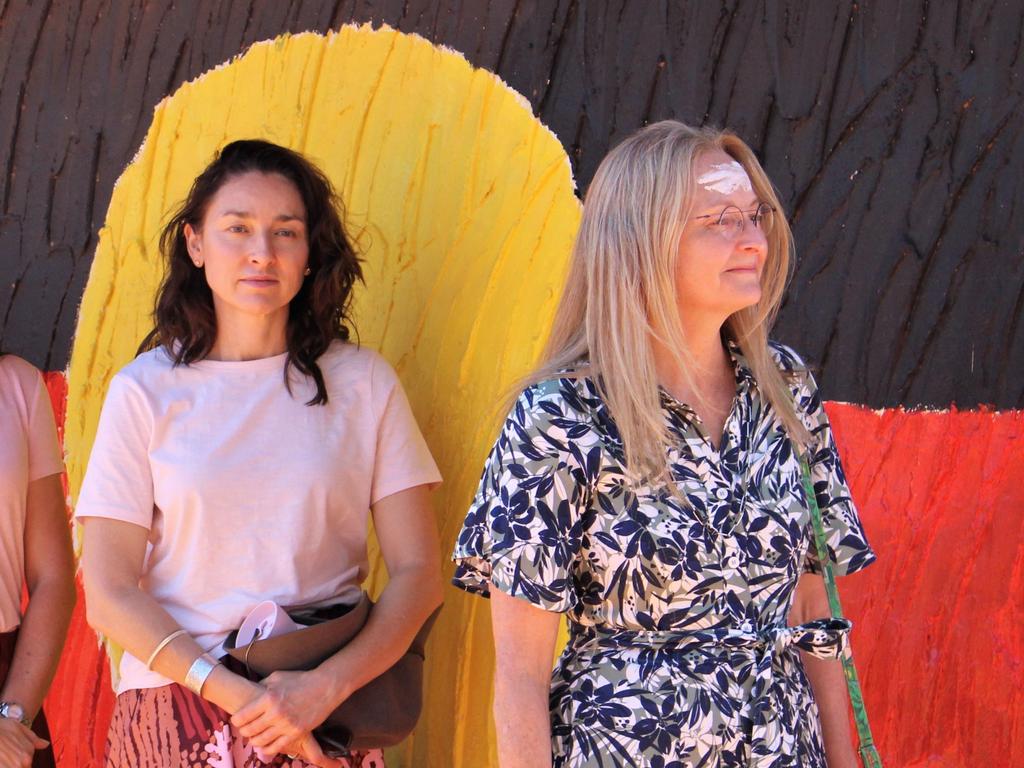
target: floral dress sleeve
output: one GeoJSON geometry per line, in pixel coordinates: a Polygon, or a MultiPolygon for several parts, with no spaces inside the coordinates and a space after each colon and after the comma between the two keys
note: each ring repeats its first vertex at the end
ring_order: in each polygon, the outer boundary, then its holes
{"type": "Polygon", "coordinates": [[[575,576],[581,545],[584,509],[589,495],[583,467],[573,441],[573,426],[578,424],[578,417],[559,393],[558,381],[547,381],[526,389],[518,399],[486,461],[479,487],[461,529],[452,558],[458,563],[453,581],[454,585],[487,597],[493,587],[548,611],[565,612],[575,607],[579,599],[575,576]]]}
{"type": "MultiPolygon", "coordinates": [[[[794,388],[799,412],[814,438],[810,455],[810,471],[816,498],[821,514],[826,540],[836,576],[848,575],[863,569],[875,561],[876,555],[869,545],[848,485],[845,476],[828,417],[813,376],[797,355],[790,349],[777,345],[783,367],[795,372],[794,388]]],[[[821,573],[821,564],[812,536],[804,564],[804,572],[821,573]]]]}

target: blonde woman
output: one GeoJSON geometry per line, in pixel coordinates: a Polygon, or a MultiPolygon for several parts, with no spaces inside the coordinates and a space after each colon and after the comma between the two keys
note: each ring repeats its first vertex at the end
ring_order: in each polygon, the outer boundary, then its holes
{"type": "Polygon", "coordinates": [[[815,382],[797,354],[767,339],[792,260],[791,234],[772,186],[751,150],[734,134],[666,121],[647,127],[617,146],[602,162],[588,192],[566,286],[542,362],[514,404],[484,468],[483,477],[455,549],[457,586],[489,596],[497,656],[494,709],[501,767],[582,766],[785,766],[847,768],[855,765],[839,654],[850,625],[830,618],[819,565],[812,551],[808,505],[802,493],[798,451],[807,453],[837,575],[859,570],[874,560],[854,508],[815,382]],[[570,641],[551,672],[560,615],[567,614],[570,641]]]}

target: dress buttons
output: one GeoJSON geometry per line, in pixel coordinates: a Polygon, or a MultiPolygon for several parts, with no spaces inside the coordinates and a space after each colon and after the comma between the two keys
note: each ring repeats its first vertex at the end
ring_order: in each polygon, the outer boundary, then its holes
{"type": "Polygon", "coordinates": [[[729,491],[724,488],[718,488],[715,492],[715,496],[720,500],[725,501],[729,496],[729,491]]]}

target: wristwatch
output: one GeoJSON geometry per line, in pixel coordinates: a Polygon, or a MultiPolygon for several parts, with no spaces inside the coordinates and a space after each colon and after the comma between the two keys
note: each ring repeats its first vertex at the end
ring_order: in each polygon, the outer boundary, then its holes
{"type": "Polygon", "coordinates": [[[17,703],[5,701],[0,701],[0,717],[10,719],[16,720],[27,727],[31,727],[32,721],[25,714],[23,707],[17,703]]]}

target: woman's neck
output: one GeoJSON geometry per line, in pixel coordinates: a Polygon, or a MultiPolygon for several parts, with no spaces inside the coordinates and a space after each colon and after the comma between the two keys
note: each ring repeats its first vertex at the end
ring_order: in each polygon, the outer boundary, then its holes
{"type": "Polygon", "coordinates": [[[216,339],[207,358],[212,360],[227,361],[244,361],[261,359],[278,355],[287,351],[287,318],[250,318],[245,322],[238,322],[235,318],[218,318],[218,326],[216,339]]]}
{"type": "Polygon", "coordinates": [[[685,360],[691,367],[684,373],[679,362],[665,345],[656,340],[653,344],[653,353],[659,383],[673,395],[684,402],[695,403],[707,397],[714,397],[714,393],[724,387],[728,389],[734,377],[728,354],[723,344],[721,335],[722,323],[708,323],[701,325],[690,323],[682,329],[685,360]]]}

